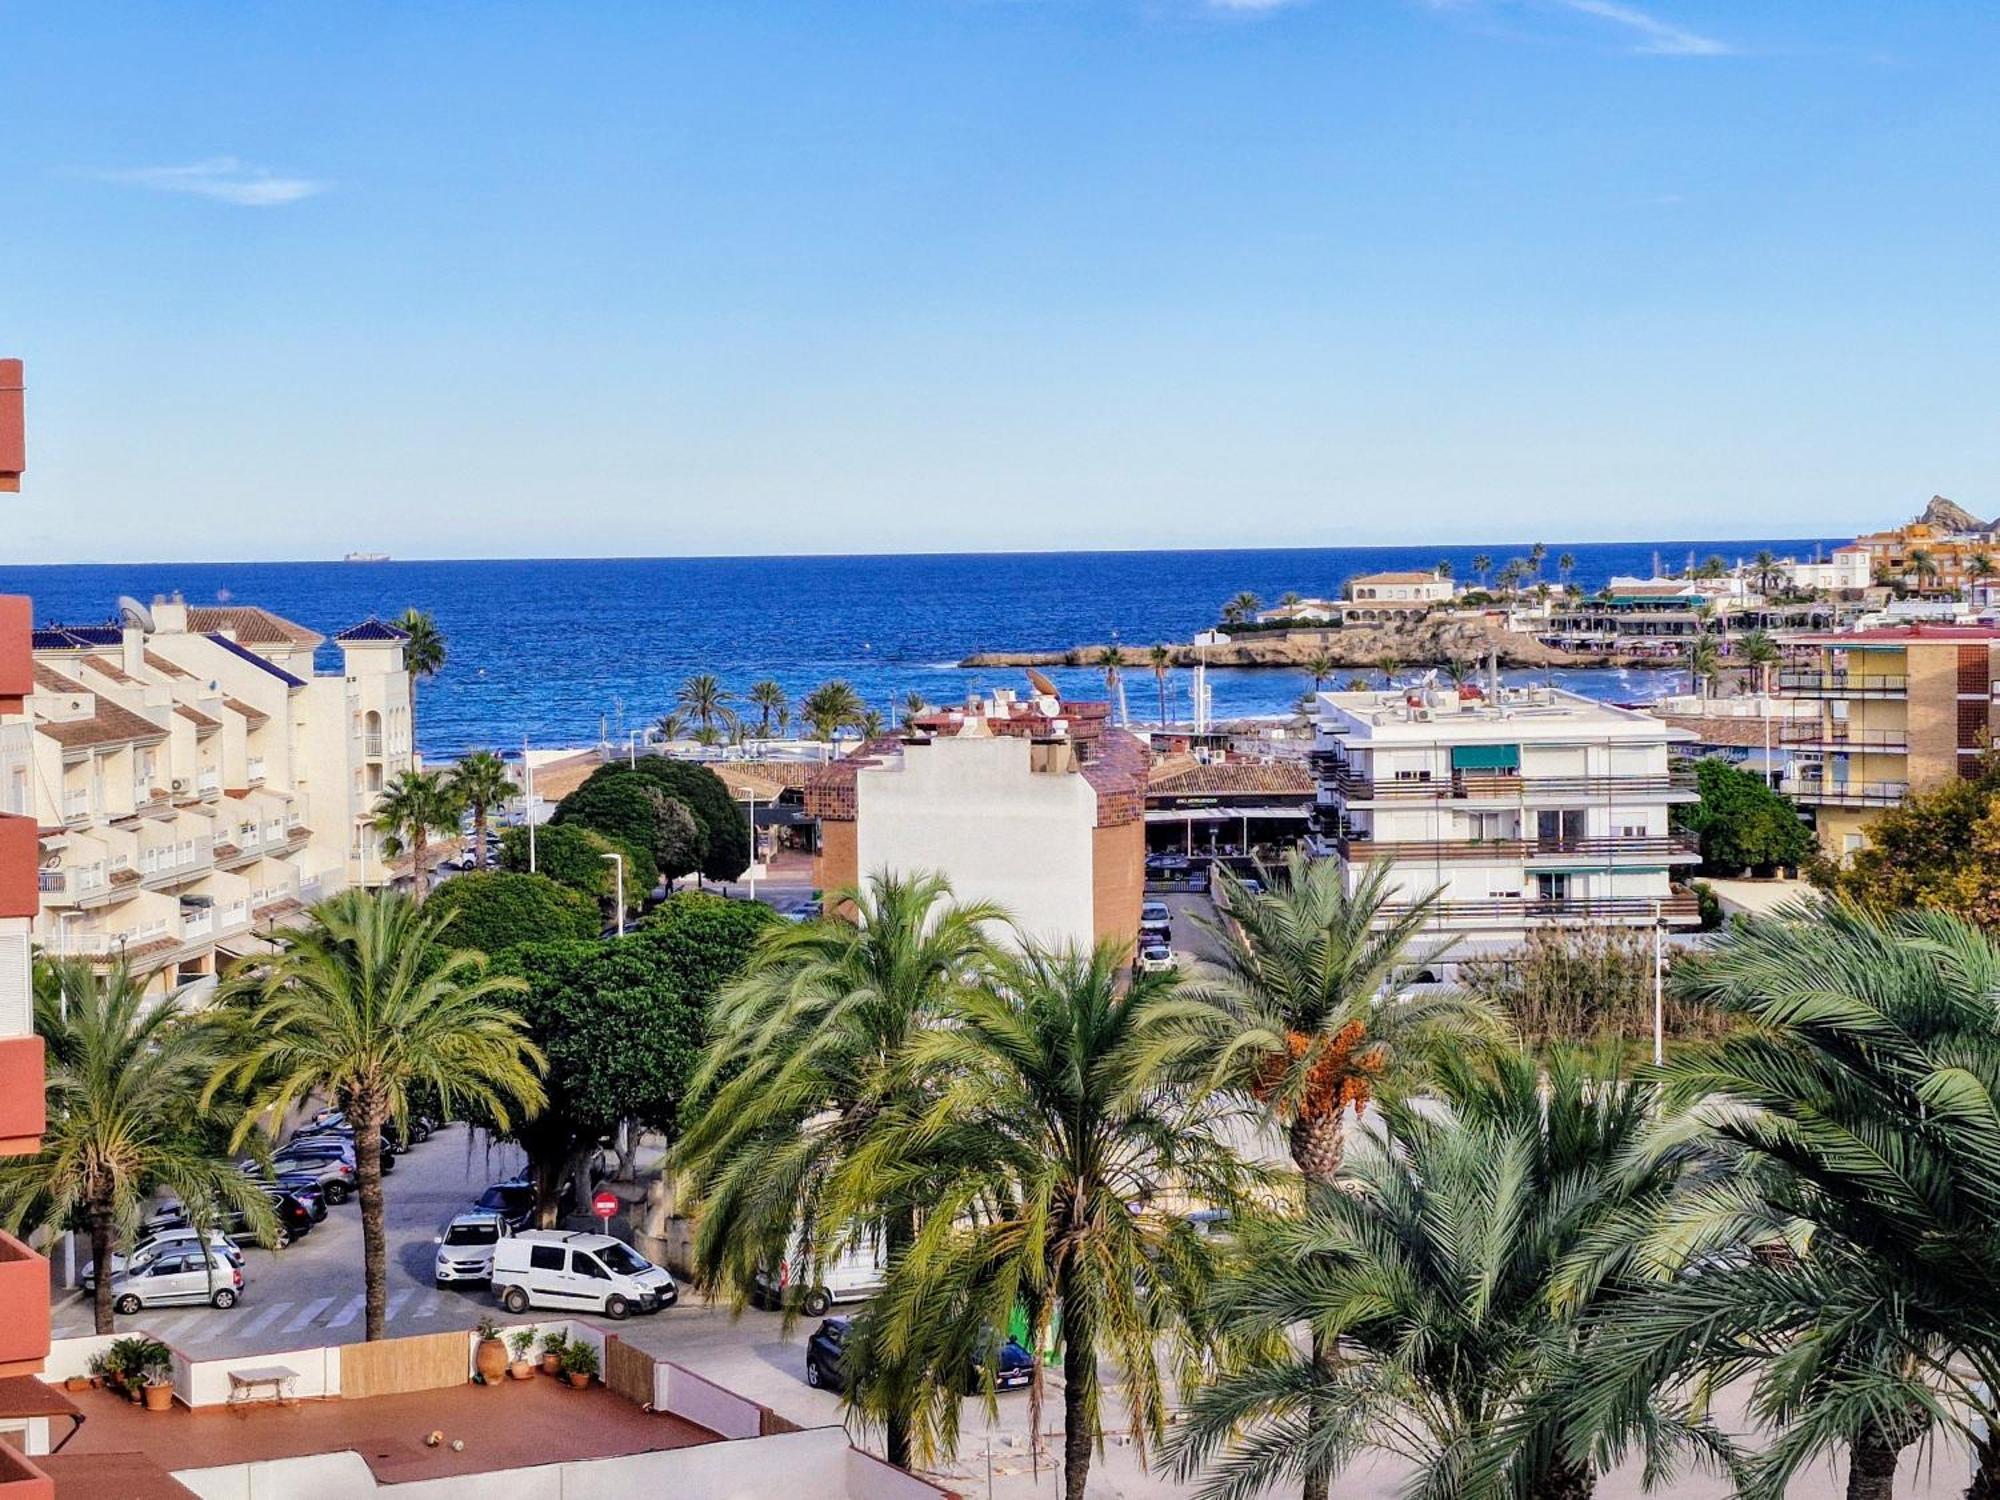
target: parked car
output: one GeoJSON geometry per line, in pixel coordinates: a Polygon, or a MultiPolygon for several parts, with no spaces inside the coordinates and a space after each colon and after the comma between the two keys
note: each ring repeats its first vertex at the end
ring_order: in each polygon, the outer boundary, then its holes
{"type": "MultiPolygon", "coordinates": [[[[1016,1339],[991,1334],[987,1359],[974,1358],[962,1373],[961,1393],[974,1394],[983,1388],[987,1370],[991,1370],[995,1391],[1025,1388],[1033,1382],[1034,1358],[1016,1339]]],[[[851,1329],[851,1320],[844,1317],[826,1318],[808,1338],[805,1356],[805,1378],[809,1386],[838,1392],[845,1388],[840,1363],[851,1329]]]]}
{"type": "Polygon", "coordinates": [[[327,1204],[337,1205],[347,1200],[356,1189],[356,1170],[351,1163],[335,1157],[304,1156],[300,1157],[283,1154],[273,1158],[268,1169],[249,1158],[238,1163],[239,1169],[247,1175],[289,1191],[295,1184],[314,1188],[327,1204]]]}
{"type": "MultiPolygon", "coordinates": [[[[176,1228],[140,1239],[126,1256],[114,1254],[109,1258],[110,1273],[114,1278],[123,1273],[136,1273],[147,1268],[164,1253],[192,1250],[202,1242],[203,1236],[191,1228],[176,1228]]],[[[208,1246],[238,1268],[243,1266],[243,1253],[231,1240],[216,1231],[205,1236],[208,1246]]],[[[79,1275],[79,1284],[85,1292],[94,1292],[97,1276],[96,1262],[85,1263],[79,1275]]]]}
{"type": "MultiPolygon", "coordinates": [[[[294,1131],[282,1149],[287,1150],[306,1146],[321,1147],[337,1145],[352,1153],[354,1149],[354,1132],[347,1128],[313,1128],[294,1131]]],[[[402,1153],[405,1145],[385,1131],[379,1137],[384,1160],[402,1153]]]]}
{"type": "Polygon", "coordinates": [[[1135,967],[1142,973],[1171,972],[1177,967],[1173,951],[1164,942],[1148,941],[1141,944],[1135,967]]]}
{"type": "Polygon", "coordinates": [[[129,1267],[112,1279],[111,1292],[115,1312],[128,1316],[148,1307],[207,1303],[222,1310],[236,1305],[244,1280],[242,1270],[220,1254],[197,1246],[165,1252],[144,1267],[129,1267]]]}
{"type": "Polygon", "coordinates": [[[538,1201],[533,1186],[521,1178],[490,1185],[474,1203],[473,1208],[494,1213],[504,1220],[511,1231],[517,1233],[529,1227],[535,1215],[538,1201]]]}
{"type": "Polygon", "coordinates": [[[501,1214],[488,1210],[473,1210],[456,1215],[436,1238],[437,1249],[434,1268],[434,1281],[440,1287],[465,1282],[491,1282],[495,1249],[501,1240],[513,1236],[513,1228],[501,1214]]]}
{"type": "Polygon", "coordinates": [[[879,1251],[870,1246],[850,1250],[833,1263],[819,1267],[817,1277],[808,1285],[801,1285],[806,1271],[805,1256],[795,1244],[792,1254],[774,1270],[760,1269],[753,1278],[752,1300],[760,1306],[777,1308],[796,1296],[800,1310],[808,1317],[823,1317],[835,1303],[865,1300],[879,1292],[885,1283],[885,1271],[879,1251]]]}
{"type": "Polygon", "coordinates": [[[650,1312],[675,1304],[679,1292],[671,1274],[647,1261],[620,1240],[601,1234],[551,1230],[530,1230],[500,1239],[493,1252],[492,1289],[506,1311],[517,1316],[532,1307],[599,1312],[616,1321],[635,1311],[650,1312]]]}
{"type": "Polygon", "coordinates": [[[1142,901],[1140,916],[1140,924],[1142,928],[1150,927],[1171,928],[1172,911],[1164,901],[1150,899],[1142,901]]]}
{"type": "Polygon", "coordinates": [[[244,1175],[257,1179],[268,1188],[275,1186],[294,1196],[308,1211],[314,1223],[324,1221],[328,1211],[327,1196],[322,1190],[320,1164],[297,1165],[281,1170],[276,1167],[276,1158],[270,1171],[260,1167],[252,1160],[247,1159],[237,1164],[244,1175]]]}
{"type": "MultiPolygon", "coordinates": [[[[271,1182],[262,1185],[270,1199],[278,1221],[278,1232],[274,1247],[281,1249],[310,1232],[315,1222],[312,1212],[291,1192],[271,1182]]],[[[155,1236],[165,1231],[190,1228],[191,1221],[184,1204],[169,1200],[142,1221],[141,1233],[155,1236]]],[[[239,1244],[254,1242],[256,1237],[242,1213],[230,1208],[219,1215],[217,1226],[225,1237],[239,1244]]]]}

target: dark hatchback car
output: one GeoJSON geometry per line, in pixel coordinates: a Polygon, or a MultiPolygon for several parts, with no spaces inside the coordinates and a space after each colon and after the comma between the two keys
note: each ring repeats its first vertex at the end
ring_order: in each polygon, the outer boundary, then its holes
{"type": "Polygon", "coordinates": [[[529,1226],[536,1213],[536,1195],[532,1186],[518,1179],[489,1186],[472,1206],[476,1209],[495,1213],[505,1219],[511,1229],[517,1232],[529,1226]]]}
{"type": "MultiPolygon", "coordinates": [[[[278,1221],[280,1248],[310,1233],[315,1221],[312,1211],[294,1193],[267,1182],[262,1186],[271,1202],[278,1221]]],[[[155,1233],[163,1229],[187,1227],[190,1222],[185,1207],[178,1203],[169,1203],[148,1217],[141,1226],[145,1233],[155,1233]]],[[[242,1214],[231,1210],[221,1215],[220,1231],[233,1240],[244,1243],[254,1239],[242,1214]]]]}
{"type": "MultiPolygon", "coordinates": [[[[837,1317],[824,1319],[807,1341],[805,1381],[815,1389],[842,1390],[841,1357],[851,1330],[851,1318],[837,1317]]],[[[1026,1388],[1033,1379],[1033,1360],[1027,1349],[1012,1337],[996,1341],[991,1361],[995,1391],[1026,1388]]],[[[982,1389],[986,1364],[974,1360],[963,1373],[961,1391],[968,1395],[982,1389]]]]}

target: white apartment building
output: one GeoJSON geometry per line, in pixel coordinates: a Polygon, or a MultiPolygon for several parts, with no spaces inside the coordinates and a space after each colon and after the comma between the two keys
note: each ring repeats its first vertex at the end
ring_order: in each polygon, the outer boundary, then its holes
{"type": "Polygon", "coordinates": [[[1319,787],[1319,848],[1342,861],[1351,889],[1374,860],[1390,861],[1394,891],[1411,903],[1439,891],[1432,932],[1454,939],[1457,958],[1514,947],[1534,928],[1550,924],[1694,925],[1696,904],[1675,875],[1699,858],[1692,838],[1670,829],[1670,807],[1697,799],[1691,774],[1670,767],[1673,748],[1694,738],[1654,717],[1553,689],[1449,689],[1320,693],[1313,760],[1319,787]]]}
{"type": "Polygon", "coordinates": [[[1873,554],[1867,546],[1858,544],[1834,548],[1826,561],[1796,561],[1788,559],[1781,565],[1792,586],[1800,590],[1855,591],[1865,590],[1873,585],[1873,554]]]}
{"type": "Polygon", "coordinates": [[[160,988],[212,976],[232,956],[262,946],[256,934],[295,916],[307,904],[352,883],[382,884],[390,874],[371,818],[385,782],[412,765],[411,698],[399,630],[373,619],[334,636],[340,669],[320,672],[314,659],[327,638],[257,607],[190,607],[177,599],[124,605],[119,625],[37,629],[26,723],[0,745],[0,805],[35,816],[40,832],[38,944],[51,954],[79,954],[155,972],[160,988]]]}

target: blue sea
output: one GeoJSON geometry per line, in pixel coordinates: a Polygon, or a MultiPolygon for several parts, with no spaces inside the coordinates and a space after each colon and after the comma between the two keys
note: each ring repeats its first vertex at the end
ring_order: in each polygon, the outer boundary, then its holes
{"type": "MultiPolygon", "coordinates": [[[[432,757],[452,757],[471,747],[583,746],[650,724],[671,706],[677,682],[692,672],[714,672],[737,694],[767,675],[797,698],[828,678],[844,678],[892,721],[908,692],[951,703],[978,689],[1024,682],[1018,671],[957,669],[955,661],[978,650],[1055,649],[1111,639],[1141,649],[1156,641],[1182,641],[1214,623],[1222,602],[1245,589],[1270,602],[1287,591],[1330,598],[1357,572],[1430,567],[1447,558],[1460,579],[1472,579],[1472,557],[1485,552],[1498,564],[1527,551],[1520,545],[1018,554],[341,563],[182,563],[0,567],[0,592],[31,595],[37,622],[100,623],[114,615],[116,598],[180,592],[190,603],[257,603],[327,634],[371,615],[393,616],[412,606],[431,611],[448,639],[449,665],[420,695],[419,746],[432,757]]],[[[1560,554],[1575,554],[1574,581],[1592,590],[1614,574],[1645,574],[1716,553],[1733,562],[1764,549],[1801,558],[1837,544],[1834,539],[1569,545],[1552,539],[1542,575],[1553,583],[1560,554]]],[[[1303,674],[1266,669],[1213,671],[1213,706],[1218,718],[1284,712],[1309,684],[1303,674]]],[[[1559,684],[1611,701],[1644,701],[1673,684],[1667,673],[1574,670],[1555,674],[1559,684]]],[[[1134,724],[1156,718],[1159,700],[1150,670],[1128,673],[1127,691],[1134,724]]],[[[1056,668],[1049,674],[1076,697],[1104,696],[1100,673],[1056,668]]],[[[1188,673],[1172,673],[1169,713],[1189,717],[1188,673]]]]}

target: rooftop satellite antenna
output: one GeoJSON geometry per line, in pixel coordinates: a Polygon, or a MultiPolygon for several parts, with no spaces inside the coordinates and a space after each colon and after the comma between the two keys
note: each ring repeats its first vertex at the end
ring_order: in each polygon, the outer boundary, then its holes
{"type": "Polygon", "coordinates": [[[133,626],[147,633],[154,631],[154,623],[150,611],[130,595],[121,595],[116,602],[121,624],[133,626]]]}

